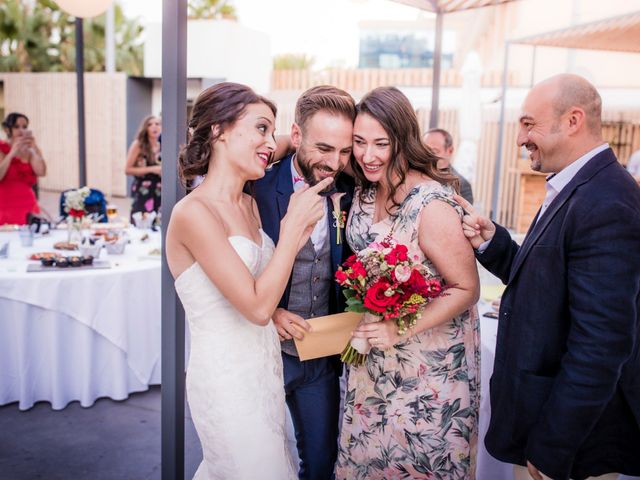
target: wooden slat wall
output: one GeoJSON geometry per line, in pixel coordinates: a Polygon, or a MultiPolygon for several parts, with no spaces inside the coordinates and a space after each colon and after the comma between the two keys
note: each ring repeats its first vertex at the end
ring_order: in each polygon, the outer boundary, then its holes
{"type": "MultiPolygon", "coordinates": [[[[5,112],[17,111],[25,113],[30,119],[30,125],[42,149],[48,168],[47,175],[39,180],[41,189],[59,191],[78,186],[77,107],[76,94],[76,81],[74,73],[35,73],[0,74],[0,80],[4,82],[5,112]]],[[[126,196],[126,178],[124,174],[126,155],[126,74],[86,73],[85,78],[85,112],[87,159],[87,179],[89,186],[100,189],[108,196],[126,196]]]]}
{"type": "MultiPolygon", "coordinates": [[[[526,232],[544,197],[544,175],[530,171],[528,156],[523,156],[520,149],[516,144],[518,110],[506,111],[506,118],[501,162],[499,196],[496,219],[502,225],[519,233],[526,232]]],[[[473,186],[475,206],[488,215],[492,205],[499,127],[499,111],[497,107],[484,107],[482,114],[483,122],[479,144],[475,179],[473,186]]],[[[604,139],[611,144],[620,161],[625,164],[632,152],[640,149],[640,111],[613,111],[602,114],[606,120],[603,126],[604,139]]],[[[454,110],[440,110],[439,115],[439,126],[452,133],[457,149],[459,138],[458,112],[454,110]]],[[[294,103],[280,104],[278,106],[277,129],[279,133],[288,134],[293,120],[294,103]]],[[[422,132],[428,130],[430,109],[421,108],[416,111],[422,132]]]]}
{"type": "MultiPolygon", "coordinates": [[[[327,69],[319,71],[303,70],[273,70],[271,85],[273,90],[296,90],[303,91],[316,85],[327,84],[333,85],[351,92],[366,92],[376,87],[389,85],[402,86],[430,87],[433,83],[433,71],[429,68],[421,68],[419,69],[327,69]]],[[[443,70],[441,76],[441,86],[462,86],[462,75],[456,70],[443,70]]],[[[483,74],[481,80],[482,86],[500,86],[502,73],[498,71],[490,71],[483,74]]],[[[516,81],[516,75],[511,73],[508,80],[510,85],[514,85],[516,81]]]]}
{"type": "Polygon", "coordinates": [[[640,110],[626,110],[624,111],[608,111],[603,113],[603,136],[609,143],[621,163],[626,166],[628,160],[632,153],[640,149],[640,110]]]}
{"type": "MultiPolygon", "coordinates": [[[[39,74],[0,74],[4,87],[4,112],[19,111],[29,115],[32,128],[47,160],[49,174],[40,180],[41,189],[59,191],[77,186],[78,172],[75,73],[43,73],[39,74]]],[[[101,189],[108,196],[126,196],[126,178],[123,172],[126,159],[126,78],[124,74],[87,73],[85,77],[88,181],[90,186],[101,189]]],[[[526,230],[532,217],[530,206],[539,201],[543,184],[529,174],[528,161],[522,158],[520,150],[515,143],[518,111],[507,111],[504,137],[497,219],[501,224],[520,232],[526,230]]],[[[477,205],[488,214],[491,207],[497,149],[499,110],[494,106],[483,108],[482,116],[483,122],[478,149],[474,195],[477,205]]],[[[603,113],[603,134],[616,153],[621,163],[626,164],[631,153],[640,149],[640,110],[608,110],[603,113]]],[[[360,78],[342,70],[337,70],[316,83],[334,83],[350,91],[366,91],[380,84],[408,82],[417,83],[431,79],[428,68],[414,71],[396,72],[396,78],[381,70],[370,70],[367,75],[360,78]]],[[[278,103],[277,134],[289,134],[292,121],[296,95],[287,94],[278,103]]],[[[457,144],[459,139],[457,110],[441,110],[439,116],[439,125],[452,133],[457,144]]],[[[308,72],[297,71],[286,77],[292,88],[303,90],[311,80],[308,72]]],[[[422,131],[428,129],[429,109],[419,109],[417,113],[422,131]]]]}
{"type": "MultiPolygon", "coordinates": [[[[522,161],[519,156],[520,152],[515,143],[517,128],[515,120],[516,112],[506,112],[506,117],[500,174],[499,199],[497,206],[496,219],[507,228],[514,228],[519,198],[519,181],[518,162],[522,161]]],[[[478,159],[474,189],[474,199],[481,207],[485,214],[489,214],[492,206],[495,170],[498,148],[499,126],[499,112],[497,108],[485,108],[483,112],[483,122],[478,151],[478,159]]]]}

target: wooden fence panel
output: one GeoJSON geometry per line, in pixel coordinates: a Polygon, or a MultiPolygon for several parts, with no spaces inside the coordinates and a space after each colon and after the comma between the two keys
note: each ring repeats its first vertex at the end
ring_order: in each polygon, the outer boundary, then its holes
{"type": "MultiPolygon", "coordinates": [[[[59,191],[78,186],[78,155],[76,77],[74,73],[0,74],[5,87],[5,112],[16,111],[25,113],[30,119],[32,129],[42,149],[47,165],[47,175],[38,180],[41,189],[59,191]]],[[[85,107],[87,178],[89,186],[100,189],[107,195],[126,196],[126,179],[124,172],[126,157],[126,76],[122,74],[85,73],[85,107]]]]}
{"type": "MultiPolygon", "coordinates": [[[[303,91],[316,85],[323,84],[331,84],[351,92],[365,92],[377,87],[389,85],[402,86],[431,87],[433,83],[433,71],[429,68],[405,69],[342,69],[335,68],[318,71],[306,70],[273,70],[271,84],[273,91],[286,90],[296,90],[303,91]]],[[[456,70],[447,69],[442,71],[441,78],[442,87],[462,86],[462,75],[456,70]]],[[[501,85],[501,72],[495,71],[488,71],[481,76],[481,84],[486,87],[496,87],[501,85]]],[[[517,76],[510,73],[508,80],[510,85],[515,85],[517,76]]]]}

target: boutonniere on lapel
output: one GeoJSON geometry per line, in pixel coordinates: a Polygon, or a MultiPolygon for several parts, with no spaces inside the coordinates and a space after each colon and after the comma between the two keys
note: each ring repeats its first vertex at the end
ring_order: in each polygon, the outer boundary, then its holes
{"type": "Polygon", "coordinates": [[[333,205],[332,214],[334,221],[333,225],[336,229],[336,244],[341,244],[342,240],[341,235],[342,230],[345,228],[346,220],[346,211],[340,209],[340,199],[346,194],[343,192],[336,192],[330,196],[333,205]]]}

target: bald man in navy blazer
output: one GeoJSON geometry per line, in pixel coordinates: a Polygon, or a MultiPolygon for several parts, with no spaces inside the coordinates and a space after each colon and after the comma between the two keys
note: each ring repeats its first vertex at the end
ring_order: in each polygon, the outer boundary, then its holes
{"type": "Polygon", "coordinates": [[[475,213],[470,205],[458,200],[468,212],[462,228],[476,250],[478,260],[507,285],[501,300],[495,361],[490,387],[491,419],[485,441],[488,451],[499,460],[515,464],[515,479],[581,479],[610,474],[640,475],[640,188],[620,164],[601,136],[601,98],[595,88],[580,76],[563,74],[535,85],[524,102],[517,143],[528,150],[532,169],[548,174],[545,200],[520,247],[504,228],[475,213]]]}

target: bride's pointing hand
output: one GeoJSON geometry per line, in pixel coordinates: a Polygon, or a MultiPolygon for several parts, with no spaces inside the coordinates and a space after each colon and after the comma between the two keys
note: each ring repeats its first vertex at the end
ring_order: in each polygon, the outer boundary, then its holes
{"type": "Polygon", "coordinates": [[[308,239],[315,225],[325,213],[325,207],[326,199],[318,194],[329,187],[334,180],[331,178],[326,178],[311,187],[306,186],[297,191],[291,196],[287,212],[282,221],[283,234],[286,231],[291,231],[291,234],[300,239],[299,246],[302,246],[308,239]]]}

